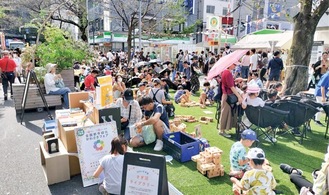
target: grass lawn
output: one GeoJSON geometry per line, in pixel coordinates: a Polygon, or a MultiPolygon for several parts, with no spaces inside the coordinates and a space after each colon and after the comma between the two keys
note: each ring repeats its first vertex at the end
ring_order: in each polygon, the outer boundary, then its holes
{"type": "MultiPolygon", "coordinates": [[[[311,123],[312,132],[307,132],[307,137],[301,146],[290,134],[277,137],[278,142],[274,145],[267,142],[260,138],[261,144],[258,146],[265,151],[266,157],[269,160],[272,167],[274,176],[278,184],[276,189],[288,194],[298,194],[298,193],[294,185],[289,181],[289,175],[282,172],[279,167],[280,163],[286,163],[303,170],[306,178],[312,181],[311,172],[315,169],[320,167],[327,149],[328,141],[324,137],[325,127],[321,127],[317,126],[313,123],[311,123]]],[[[225,177],[217,177],[210,179],[202,175],[197,171],[195,162],[191,161],[182,164],[174,159],[172,165],[167,162],[167,170],[168,180],[180,191],[184,194],[232,194],[232,185],[227,174],[229,171],[229,154],[230,148],[235,141],[235,130],[231,130],[232,138],[228,139],[218,135],[218,132],[216,128],[216,121],[207,125],[201,124],[202,136],[208,140],[211,146],[216,146],[224,151],[222,158],[222,163],[225,167],[225,177]]],[[[208,107],[206,109],[202,109],[199,107],[181,107],[175,104],[176,111],[175,115],[194,115],[198,120],[200,116],[210,116],[215,119],[216,106],[208,107]],[[210,111],[214,114],[206,114],[202,111],[210,111]]],[[[150,144],[150,145],[134,149],[136,151],[150,153],[158,153],[153,150],[154,144],[150,144]]],[[[185,123],[187,126],[187,132],[194,132],[194,126],[200,123],[185,123]]],[[[157,152],[160,154],[166,154],[163,152],[157,152]]],[[[194,96],[192,99],[197,100],[194,96]]]]}

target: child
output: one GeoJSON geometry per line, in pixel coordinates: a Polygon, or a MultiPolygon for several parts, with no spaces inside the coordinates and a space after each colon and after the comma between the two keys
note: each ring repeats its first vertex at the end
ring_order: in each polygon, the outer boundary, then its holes
{"type": "MultiPolygon", "coordinates": [[[[274,189],[275,189],[277,183],[272,173],[273,172],[268,171],[263,168],[263,165],[266,160],[265,158],[265,154],[263,150],[259,148],[252,148],[248,153],[247,158],[250,159],[250,165],[252,169],[246,172],[240,182],[237,178],[231,177],[231,180],[237,187],[246,192],[245,194],[250,194],[255,195],[257,194],[275,195],[274,189]]],[[[242,194],[238,191],[234,191],[234,194],[242,194]]]]}
{"type": "Polygon", "coordinates": [[[179,85],[177,90],[174,96],[175,103],[178,104],[180,103],[184,104],[190,102],[189,96],[190,98],[190,92],[189,92],[186,90],[184,90],[182,85],[179,85]]]}
{"type": "Polygon", "coordinates": [[[214,91],[210,85],[211,84],[207,81],[203,84],[204,88],[203,91],[200,95],[199,101],[201,108],[204,108],[206,105],[207,99],[211,105],[214,101],[215,92],[214,91]]]}
{"type": "Polygon", "coordinates": [[[254,141],[258,141],[256,133],[253,130],[249,129],[245,129],[241,134],[241,139],[233,144],[230,151],[230,158],[231,170],[229,175],[237,178],[241,178],[243,175],[245,171],[250,169],[248,162],[249,161],[246,156],[247,152],[246,153],[246,148],[248,148],[252,145],[254,141]]]}
{"type": "Polygon", "coordinates": [[[100,160],[100,164],[97,169],[93,175],[96,179],[100,175],[103,170],[104,172],[104,178],[105,176],[103,183],[99,186],[99,190],[103,195],[108,193],[113,194],[117,194],[119,195],[121,190],[121,184],[123,168],[124,154],[126,152],[127,148],[127,142],[122,135],[119,136],[114,138],[111,142],[111,150],[110,155],[106,155],[100,160]]]}

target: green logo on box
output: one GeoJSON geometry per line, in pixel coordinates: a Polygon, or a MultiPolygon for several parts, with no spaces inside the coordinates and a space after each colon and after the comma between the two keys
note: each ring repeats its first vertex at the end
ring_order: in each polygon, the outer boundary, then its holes
{"type": "Polygon", "coordinates": [[[78,129],[77,134],[79,136],[83,136],[84,134],[84,130],[82,129],[78,129]]]}

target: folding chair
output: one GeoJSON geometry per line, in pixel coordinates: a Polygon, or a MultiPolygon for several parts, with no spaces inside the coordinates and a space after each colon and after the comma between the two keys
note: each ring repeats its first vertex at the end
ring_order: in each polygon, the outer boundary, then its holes
{"type": "Polygon", "coordinates": [[[258,136],[259,137],[263,135],[267,138],[273,143],[271,144],[275,144],[276,143],[272,140],[267,128],[271,127],[273,133],[273,137],[275,137],[276,133],[276,129],[282,124],[285,118],[289,115],[289,111],[284,111],[276,109],[266,105],[264,107],[260,107],[260,106],[256,107],[248,105],[245,111],[247,117],[252,124],[256,126],[255,132],[256,131],[260,132],[258,134],[257,132],[258,136]]]}

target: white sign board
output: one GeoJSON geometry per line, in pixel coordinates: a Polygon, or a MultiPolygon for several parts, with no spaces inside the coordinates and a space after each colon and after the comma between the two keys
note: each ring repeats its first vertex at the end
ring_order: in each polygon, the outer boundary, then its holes
{"type": "Polygon", "coordinates": [[[111,142],[113,138],[118,136],[116,123],[114,120],[111,122],[98,124],[92,126],[75,128],[76,141],[77,145],[80,166],[81,170],[81,174],[83,182],[84,187],[90,186],[98,183],[98,178],[94,178],[93,175],[99,165],[99,160],[106,155],[110,153],[111,147],[111,142]]]}
{"type": "Polygon", "coordinates": [[[128,165],[127,168],[127,180],[125,188],[125,194],[129,195],[140,194],[150,195],[154,194],[158,194],[158,190],[159,186],[158,186],[160,170],[155,168],[151,168],[143,167],[135,165],[128,165]]]}

